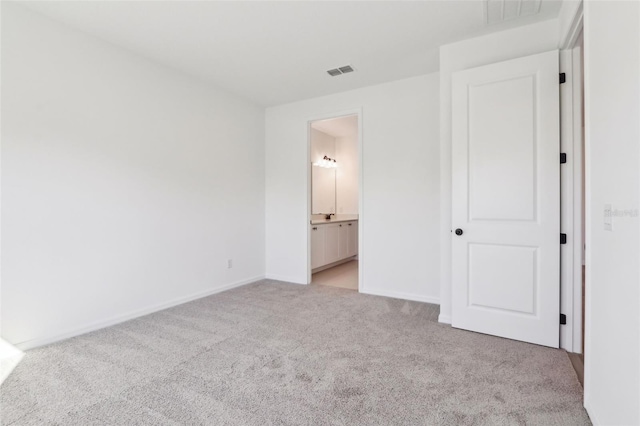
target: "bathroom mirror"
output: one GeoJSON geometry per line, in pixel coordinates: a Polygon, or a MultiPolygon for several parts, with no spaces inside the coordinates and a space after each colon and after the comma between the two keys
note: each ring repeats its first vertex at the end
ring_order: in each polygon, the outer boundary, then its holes
{"type": "Polygon", "coordinates": [[[312,164],[312,214],[323,214],[336,213],[336,169],[316,166],[312,164]]]}

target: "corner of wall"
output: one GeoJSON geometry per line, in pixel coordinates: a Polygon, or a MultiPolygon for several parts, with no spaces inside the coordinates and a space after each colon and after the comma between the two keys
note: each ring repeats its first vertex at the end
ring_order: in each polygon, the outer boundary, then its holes
{"type": "Polygon", "coordinates": [[[445,315],[441,313],[438,318],[438,322],[440,323],[452,325],[452,319],[450,315],[445,315]]]}

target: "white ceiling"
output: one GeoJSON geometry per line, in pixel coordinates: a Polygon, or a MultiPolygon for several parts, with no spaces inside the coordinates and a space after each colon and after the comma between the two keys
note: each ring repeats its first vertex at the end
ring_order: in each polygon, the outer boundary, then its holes
{"type": "Polygon", "coordinates": [[[137,53],[157,62],[195,76],[265,106],[281,104],[438,71],[438,47],[444,44],[488,33],[557,17],[561,4],[559,0],[542,0],[539,13],[488,25],[484,14],[486,2],[478,0],[456,1],[257,1],[84,1],[39,1],[21,2],[26,6],[71,26],[137,53]],[[331,78],[325,71],[351,63],[356,72],[331,78]]]}
{"type": "Polygon", "coordinates": [[[333,137],[338,138],[355,135],[358,131],[358,115],[350,115],[347,116],[311,122],[311,127],[333,137]]]}

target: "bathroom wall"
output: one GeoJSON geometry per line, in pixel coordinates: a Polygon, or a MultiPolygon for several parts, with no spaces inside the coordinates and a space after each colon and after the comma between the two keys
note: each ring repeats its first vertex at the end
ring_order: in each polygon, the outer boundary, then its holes
{"type": "Polygon", "coordinates": [[[310,151],[311,163],[315,163],[326,156],[337,160],[338,167],[334,169],[324,169],[312,166],[312,213],[316,214],[323,213],[347,214],[351,215],[358,214],[358,185],[359,179],[358,135],[354,134],[341,137],[334,137],[317,129],[311,128],[311,142],[310,151]],[[330,200],[327,199],[330,194],[333,198],[331,203],[332,208],[326,207],[330,200]],[[326,178],[334,171],[331,182],[326,178]]]}
{"type": "Polygon", "coordinates": [[[316,129],[311,128],[310,162],[314,163],[322,159],[325,155],[331,158],[336,158],[336,141],[334,137],[327,134],[316,129]]]}
{"type": "Polygon", "coordinates": [[[357,134],[336,138],[336,158],[339,163],[336,176],[337,184],[336,194],[337,202],[337,214],[358,214],[358,195],[359,173],[358,138],[357,134]]]}
{"type": "MultiPolygon", "coordinates": [[[[312,214],[325,214],[336,213],[336,170],[311,165],[311,182],[312,214]]],[[[336,142],[334,137],[318,130],[312,128],[310,134],[310,161],[312,164],[322,160],[325,156],[332,158],[336,158],[336,142]]]]}

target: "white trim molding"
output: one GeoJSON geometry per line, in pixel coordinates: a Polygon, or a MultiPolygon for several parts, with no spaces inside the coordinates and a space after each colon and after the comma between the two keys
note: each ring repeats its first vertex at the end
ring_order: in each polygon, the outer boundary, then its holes
{"type": "Polygon", "coordinates": [[[563,49],[560,53],[560,71],[566,74],[567,82],[560,85],[560,152],[565,153],[567,157],[567,163],[562,165],[560,177],[561,191],[561,200],[560,217],[561,231],[567,234],[567,243],[560,246],[560,313],[566,315],[566,324],[560,326],[560,348],[564,349],[569,352],[578,352],[573,349],[574,313],[573,298],[574,290],[574,272],[573,263],[575,246],[574,242],[581,236],[574,234],[574,209],[581,207],[574,205],[574,192],[580,189],[576,180],[573,167],[579,156],[574,152],[573,127],[574,115],[573,94],[573,84],[572,51],[563,49]]]}
{"type": "Polygon", "coordinates": [[[450,315],[446,315],[440,314],[438,318],[438,322],[440,323],[452,325],[452,319],[450,315]]]}
{"type": "Polygon", "coordinates": [[[51,336],[43,337],[22,342],[15,343],[14,346],[23,351],[54,343],[111,326],[140,317],[179,305],[242,286],[262,280],[265,276],[258,276],[239,281],[196,293],[144,308],[132,311],[70,329],[61,333],[51,336]]]}
{"type": "Polygon", "coordinates": [[[594,412],[594,410],[590,402],[587,394],[585,390],[584,402],[583,405],[586,410],[593,425],[602,425],[603,423],[598,420],[598,414],[594,412]]]}
{"type": "Polygon", "coordinates": [[[575,45],[578,38],[583,27],[583,4],[582,0],[565,0],[562,4],[559,18],[560,22],[559,45],[560,49],[572,49],[575,45]]]}
{"type": "Polygon", "coordinates": [[[266,274],[265,279],[280,281],[285,283],[289,283],[303,285],[308,285],[309,283],[300,280],[292,277],[288,277],[276,274],[266,274]]]}
{"type": "MultiPolygon", "coordinates": [[[[583,274],[582,270],[583,258],[583,219],[582,215],[583,203],[583,181],[582,84],[581,46],[576,45],[560,51],[560,71],[566,73],[566,83],[560,86],[561,128],[561,152],[567,153],[567,162],[561,169],[561,230],[568,235],[567,245],[561,245],[561,313],[566,315],[566,324],[560,326],[560,348],[572,353],[582,353],[582,290],[583,274]]],[[[575,20],[579,26],[572,29],[575,33],[571,43],[577,44],[582,33],[582,18],[575,20]]],[[[581,3],[579,10],[581,17],[582,9],[581,3]]]]}

